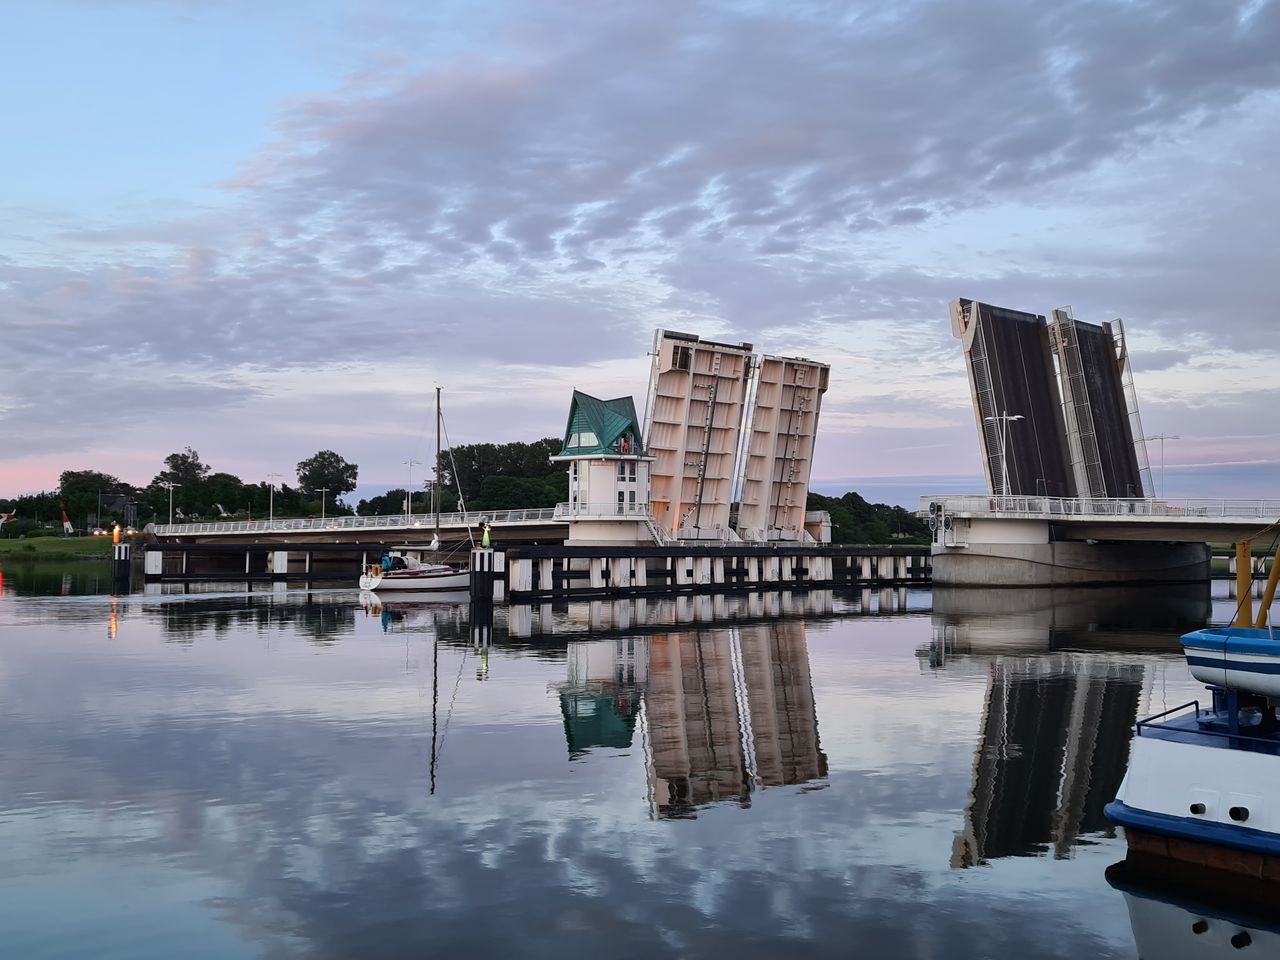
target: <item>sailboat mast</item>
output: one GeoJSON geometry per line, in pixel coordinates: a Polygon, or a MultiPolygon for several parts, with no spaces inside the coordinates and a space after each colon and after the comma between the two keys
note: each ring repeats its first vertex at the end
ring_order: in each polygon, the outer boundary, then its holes
{"type": "Polygon", "coordinates": [[[436,446],[435,469],[435,481],[433,485],[435,520],[435,539],[439,541],[440,521],[440,491],[439,476],[440,472],[441,414],[441,386],[436,386],[436,446]]]}

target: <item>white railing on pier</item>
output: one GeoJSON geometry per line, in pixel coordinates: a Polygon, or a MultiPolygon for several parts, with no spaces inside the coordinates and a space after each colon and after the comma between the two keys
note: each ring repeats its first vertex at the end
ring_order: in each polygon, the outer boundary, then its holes
{"type": "Polygon", "coordinates": [[[622,503],[605,501],[589,503],[573,502],[562,502],[555,507],[555,518],[567,520],[611,519],[626,518],[642,521],[650,516],[649,503],[622,503]]]}
{"type": "MultiPolygon", "coordinates": [[[[156,536],[200,536],[224,534],[259,534],[344,531],[352,530],[433,532],[435,524],[434,514],[423,515],[359,516],[232,521],[155,525],[151,528],[156,536]]],[[[454,530],[469,528],[477,529],[485,522],[503,526],[545,524],[560,520],[557,507],[457,512],[440,515],[440,528],[454,530]]]]}
{"type": "Polygon", "coordinates": [[[920,497],[920,513],[929,515],[931,504],[939,504],[947,515],[1000,516],[1037,519],[1094,519],[1176,521],[1224,520],[1229,521],[1280,520],[1280,499],[1061,498],[1032,496],[945,495],[920,497]]]}

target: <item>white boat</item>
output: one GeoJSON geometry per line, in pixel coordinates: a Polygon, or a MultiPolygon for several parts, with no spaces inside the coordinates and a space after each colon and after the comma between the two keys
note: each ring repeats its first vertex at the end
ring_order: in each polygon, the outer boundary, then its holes
{"type": "Polygon", "coordinates": [[[1192,675],[1210,685],[1211,702],[1203,706],[1197,700],[1138,723],[1127,770],[1116,799],[1105,808],[1109,820],[1124,827],[1130,853],[1184,861],[1196,865],[1280,880],[1280,726],[1275,699],[1280,668],[1280,644],[1269,630],[1234,627],[1194,631],[1181,639],[1192,675]]]}
{"type": "MultiPolygon", "coordinates": [[[[358,579],[360,590],[376,592],[399,591],[467,591],[470,587],[470,568],[437,563],[424,562],[421,556],[422,551],[400,550],[388,554],[393,562],[392,569],[384,569],[382,564],[371,564],[358,579]]],[[[440,548],[440,509],[439,482],[432,484],[432,496],[435,520],[435,532],[429,549],[433,552],[440,548]]],[[[440,401],[441,389],[436,387],[436,465],[440,463],[441,410],[440,401]]]]}
{"type": "Polygon", "coordinates": [[[469,588],[470,576],[468,569],[437,563],[425,563],[411,553],[399,551],[389,554],[394,560],[402,560],[405,566],[384,570],[380,564],[370,565],[358,580],[360,589],[376,592],[395,591],[464,591],[469,588]]]}

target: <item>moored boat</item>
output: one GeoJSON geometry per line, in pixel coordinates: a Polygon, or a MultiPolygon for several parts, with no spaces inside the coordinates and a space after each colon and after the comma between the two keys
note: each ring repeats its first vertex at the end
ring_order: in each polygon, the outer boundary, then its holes
{"type": "Polygon", "coordinates": [[[362,590],[381,592],[392,590],[437,591],[455,591],[466,590],[469,586],[469,571],[446,564],[425,563],[412,553],[394,552],[388,556],[404,563],[384,570],[381,564],[370,565],[360,577],[359,585],[362,590]]]}
{"type": "Polygon", "coordinates": [[[1107,817],[1125,828],[1130,851],[1159,856],[1280,882],[1280,718],[1276,717],[1280,693],[1280,644],[1267,629],[1235,627],[1198,630],[1181,638],[1191,674],[1210,685],[1211,703],[1192,701],[1138,723],[1127,772],[1115,800],[1105,808],[1107,817]]]}
{"type": "MultiPolygon", "coordinates": [[[[361,590],[378,592],[395,591],[464,591],[470,588],[470,568],[423,561],[421,550],[400,550],[387,554],[387,563],[369,565],[360,577],[358,584],[361,590]]],[[[440,486],[438,477],[432,485],[432,499],[435,522],[435,532],[429,549],[433,552],[440,549],[440,486]]],[[[441,389],[436,387],[436,469],[438,474],[441,457],[440,439],[442,418],[441,405],[441,389]]]]}

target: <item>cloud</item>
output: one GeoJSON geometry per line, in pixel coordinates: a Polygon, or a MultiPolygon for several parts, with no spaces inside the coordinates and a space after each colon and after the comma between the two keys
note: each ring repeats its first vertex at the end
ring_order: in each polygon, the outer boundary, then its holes
{"type": "MultiPolygon", "coordinates": [[[[135,222],[79,222],[73,210],[39,212],[53,241],[33,256],[30,237],[0,255],[0,302],[8,352],[23,363],[0,387],[5,456],[31,455],[49,416],[34,399],[56,389],[63,444],[83,443],[110,430],[148,431],[178,398],[199,447],[270,389],[270,371],[324,370],[326,379],[405,367],[503,383],[503,370],[534,362],[569,368],[641,356],[655,325],[751,340],[768,352],[875,354],[877,370],[836,369],[832,387],[852,408],[890,392],[919,395],[963,370],[944,317],[947,300],[966,295],[1041,311],[1068,300],[1084,320],[1124,316],[1143,365],[1193,352],[1187,337],[1212,330],[1227,349],[1252,350],[1269,322],[1269,214],[1280,210],[1271,130],[1280,114],[1280,3],[1092,2],[1054,7],[1023,0],[965,5],[925,0],[880,8],[816,2],[783,8],[752,3],[622,2],[588,10],[570,0],[542,0],[487,8],[383,4],[353,12],[342,40],[362,61],[330,89],[280,104],[276,140],[244,160],[217,212],[135,222]],[[100,368],[105,356],[126,362],[142,384],[105,402],[100,368]]],[[[317,380],[310,402],[316,420],[342,422],[341,394],[317,380]]],[[[524,414],[557,424],[564,401],[547,396],[523,404],[524,414]]],[[[926,465],[905,462],[888,469],[915,474],[926,465]]],[[[863,469],[832,458],[835,475],[863,469]]]]}

